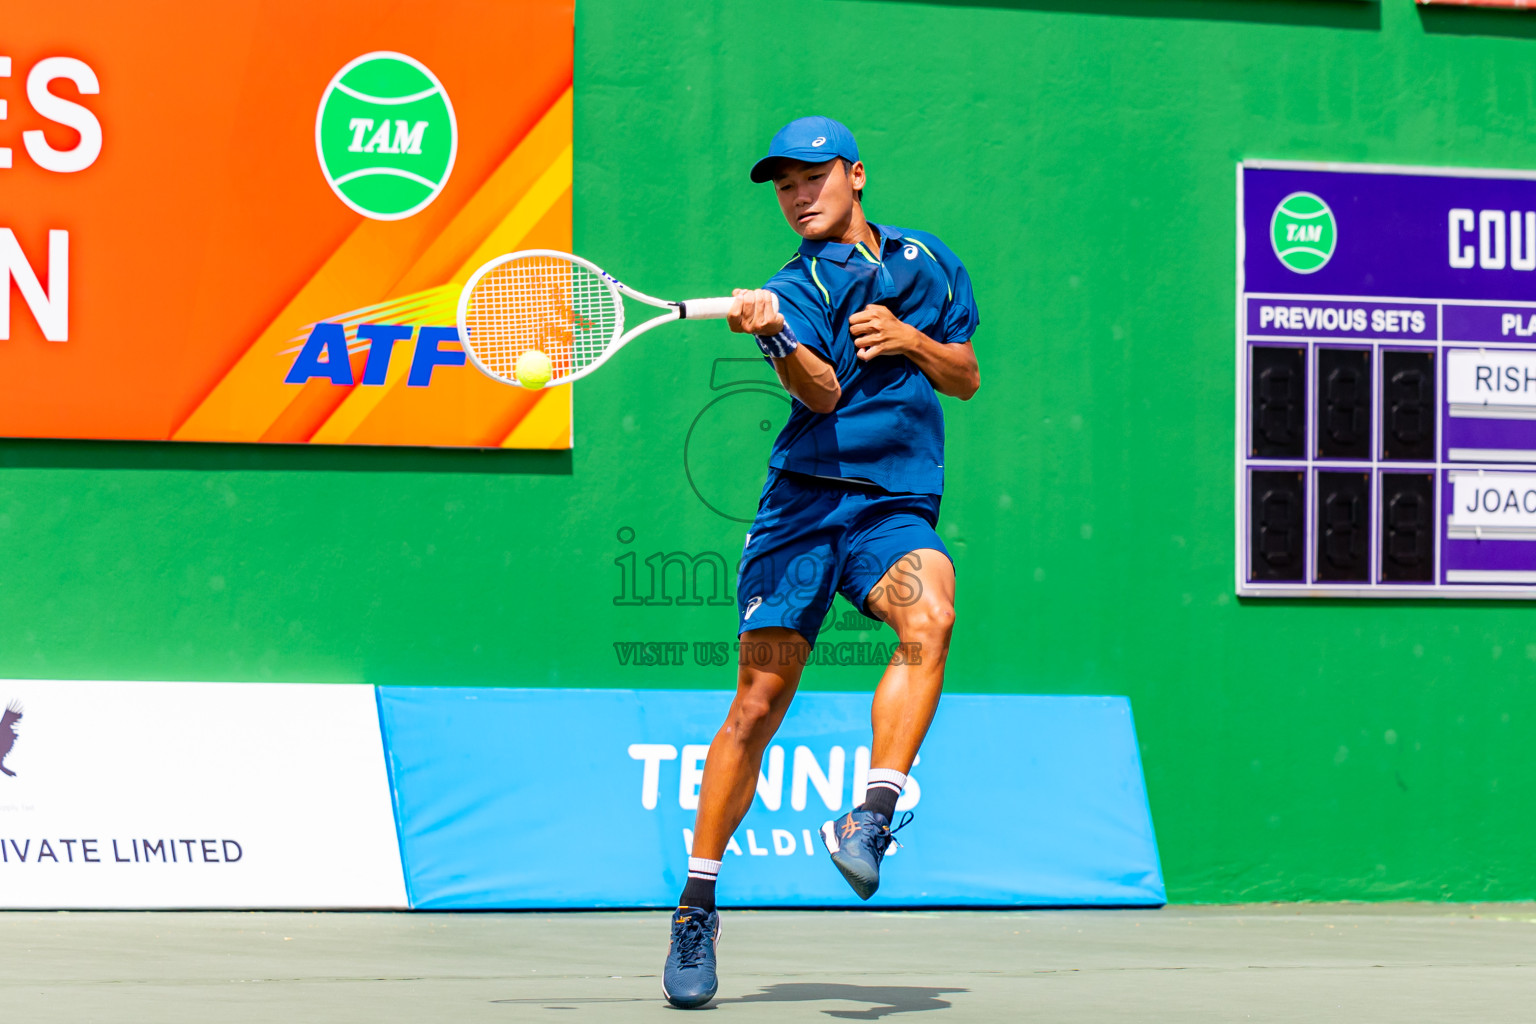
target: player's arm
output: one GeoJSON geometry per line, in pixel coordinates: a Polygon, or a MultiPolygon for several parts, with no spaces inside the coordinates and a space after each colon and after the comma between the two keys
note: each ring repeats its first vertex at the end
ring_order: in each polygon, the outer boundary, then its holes
{"type": "Polygon", "coordinates": [[[830,413],[835,409],[841,397],[840,385],[833,367],[809,346],[800,344],[793,339],[771,293],[765,290],[737,290],[732,291],[734,299],[727,321],[732,331],[757,336],[760,347],[769,358],[782,384],[791,395],[815,413],[830,413]]]}
{"type": "Polygon", "coordinates": [[[968,401],[979,389],[979,366],[971,342],[941,343],[900,320],[887,307],[871,304],[850,318],[850,328],[859,359],[866,361],[882,355],[904,355],[917,365],[940,393],[968,401]]]}

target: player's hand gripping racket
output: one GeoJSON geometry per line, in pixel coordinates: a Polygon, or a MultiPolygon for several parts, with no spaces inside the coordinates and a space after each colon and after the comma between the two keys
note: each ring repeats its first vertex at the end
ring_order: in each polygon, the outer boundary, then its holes
{"type": "Polygon", "coordinates": [[[674,302],[658,299],[631,289],[589,261],[557,250],[523,250],[495,258],[477,269],[463,288],[458,305],[459,336],[470,359],[479,370],[500,381],[530,388],[570,383],[592,373],[632,339],[663,324],[684,319],[717,319],[726,317],[733,301],[730,297],[696,299],[674,302]],[[625,331],[623,296],[668,311],[625,331]],[[544,364],[532,352],[539,352],[548,358],[548,380],[540,384],[544,364]]]}

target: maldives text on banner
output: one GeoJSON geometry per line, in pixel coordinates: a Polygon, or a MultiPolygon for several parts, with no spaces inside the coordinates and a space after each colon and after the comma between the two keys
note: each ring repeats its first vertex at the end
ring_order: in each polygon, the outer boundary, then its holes
{"type": "Polygon", "coordinates": [[[163,908],[406,907],[406,903],[372,686],[331,685],[0,680],[0,908],[163,908]]]}
{"type": "MultiPolygon", "coordinates": [[[[723,692],[380,687],[379,700],[411,905],[420,908],[670,906],[682,885],[705,754],[731,696],[723,692]]],[[[1161,905],[1164,890],[1128,701],[1124,697],[946,696],[899,807],[917,815],[890,863],[874,905],[1161,905]],[[988,856],[974,857],[977,823],[985,823],[988,856]]],[[[824,821],[861,800],[869,763],[867,694],[804,693],[798,696],[766,756],[753,806],[727,850],[719,894],[724,905],[861,905],[832,866],[816,832],[824,821]]]]}
{"type": "Polygon", "coordinates": [[[571,246],[573,0],[400,0],[222,0],[218,3],[8,0],[0,52],[0,176],[0,300],[12,280],[17,298],[0,312],[0,436],[564,449],[572,446],[570,388],[532,392],[496,383],[466,364],[455,326],[457,293],[473,270],[492,256],[522,248],[571,246]]]}

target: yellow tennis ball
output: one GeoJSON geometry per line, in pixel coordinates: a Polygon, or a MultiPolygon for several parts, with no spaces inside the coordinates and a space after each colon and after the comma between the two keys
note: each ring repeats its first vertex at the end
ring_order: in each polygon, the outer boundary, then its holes
{"type": "Polygon", "coordinates": [[[551,377],[552,371],[551,361],[547,355],[536,349],[531,349],[521,354],[516,362],[514,374],[519,384],[528,389],[540,389],[547,384],[551,377]]]}

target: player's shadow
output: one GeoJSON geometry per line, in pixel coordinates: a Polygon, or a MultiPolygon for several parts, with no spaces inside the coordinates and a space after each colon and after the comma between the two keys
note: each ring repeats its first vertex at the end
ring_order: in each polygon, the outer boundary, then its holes
{"type": "Polygon", "coordinates": [[[838,1001],[865,1004],[863,1008],[831,1009],[821,1011],[834,1018],[857,1020],[878,1020],[892,1014],[949,1009],[953,1004],[940,996],[970,992],[964,988],[876,985],[871,986],[833,983],[783,983],[764,986],[759,992],[736,998],[716,1000],[712,1005],[721,1006],[736,1003],[773,1003],[838,1001]]]}

